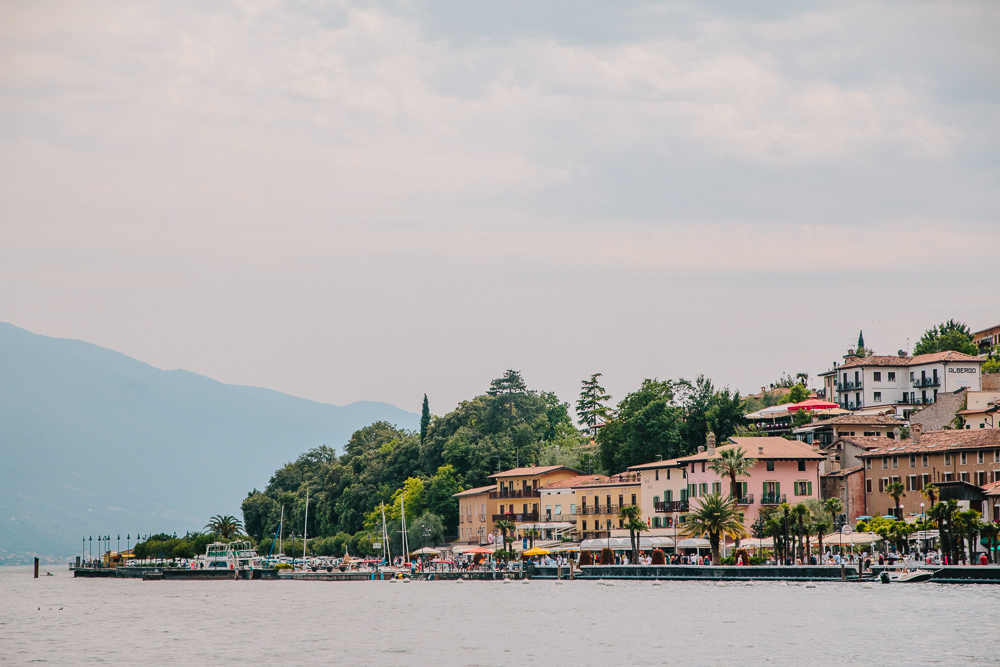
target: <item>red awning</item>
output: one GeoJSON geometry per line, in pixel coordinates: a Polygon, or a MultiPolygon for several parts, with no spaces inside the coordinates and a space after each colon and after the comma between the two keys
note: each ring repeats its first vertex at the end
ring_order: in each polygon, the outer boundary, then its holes
{"type": "Polygon", "coordinates": [[[831,409],[840,407],[838,404],[818,399],[809,399],[786,407],[789,412],[794,412],[800,410],[810,410],[831,409]]]}

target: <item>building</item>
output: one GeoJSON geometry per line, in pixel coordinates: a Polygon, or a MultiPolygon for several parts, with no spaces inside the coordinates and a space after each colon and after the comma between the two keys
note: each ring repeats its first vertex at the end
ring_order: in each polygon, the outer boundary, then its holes
{"type": "Polygon", "coordinates": [[[894,414],[884,415],[857,415],[849,414],[825,419],[816,419],[810,424],[794,429],[794,434],[797,439],[810,444],[817,444],[825,448],[837,439],[842,437],[865,436],[897,438],[902,427],[907,425],[905,421],[894,414]]]}
{"type": "Polygon", "coordinates": [[[490,476],[496,483],[495,489],[489,492],[489,499],[496,502],[496,508],[490,516],[491,530],[495,521],[504,520],[514,522],[518,531],[532,527],[540,521],[540,493],[539,489],[557,482],[584,474],[581,471],[560,465],[553,466],[530,466],[511,469],[490,476]]]}
{"type": "Polygon", "coordinates": [[[490,519],[496,502],[492,500],[492,506],[489,496],[496,488],[495,484],[466,490],[452,495],[458,500],[459,508],[459,530],[458,541],[469,544],[486,544],[489,536],[493,531],[493,525],[490,519]]]}
{"type": "Polygon", "coordinates": [[[869,451],[893,446],[899,442],[895,439],[882,436],[869,436],[865,435],[857,436],[852,434],[837,438],[833,443],[820,449],[827,457],[826,467],[823,472],[831,472],[835,470],[862,466],[864,462],[860,455],[869,451]]]}
{"type": "Polygon", "coordinates": [[[538,525],[530,526],[539,530],[543,539],[549,540],[558,539],[563,533],[576,531],[576,495],[574,487],[585,484],[594,479],[593,475],[579,475],[549,484],[539,489],[539,497],[541,512],[538,525]]]}
{"type": "Polygon", "coordinates": [[[845,468],[835,468],[828,473],[821,475],[820,490],[822,500],[838,497],[843,508],[837,524],[848,523],[854,525],[859,516],[867,515],[866,503],[864,467],[861,465],[845,468]]]}
{"type": "Polygon", "coordinates": [[[599,539],[609,537],[612,530],[622,528],[624,522],[620,517],[621,508],[640,504],[641,486],[638,473],[626,472],[608,477],[591,475],[589,480],[574,487],[576,502],[577,532],[580,539],[599,539]]]}
{"type": "Polygon", "coordinates": [[[903,352],[896,356],[881,356],[859,357],[851,353],[844,357],[845,362],[822,374],[829,396],[845,409],[854,410],[878,406],[900,406],[904,417],[909,415],[904,406],[925,405],[933,403],[940,392],[955,392],[962,388],[972,391],[981,391],[981,367],[983,359],[952,351],[910,357],[903,352]]]}
{"type": "Polygon", "coordinates": [[[641,487],[639,500],[643,518],[651,529],[651,534],[656,534],[657,529],[673,528],[681,515],[688,511],[687,494],[687,466],[678,459],[663,460],[629,467],[628,472],[638,474],[641,487]]]}
{"type": "Polygon", "coordinates": [[[1000,427],[1000,422],[997,418],[1000,411],[1000,392],[994,391],[980,391],[978,392],[968,392],[966,398],[966,408],[955,413],[962,419],[962,428],[969,429],[996,428],[1000,427]]]}
{"type": "Polygon", "coordinates": [[[817,446],[811,446],[799,441],[776,437],[732,437],[728,443],[717,448],[712,447],[714,436],[710,434],[708,448],[700,447],[699,453],[677,460],[687,467],[688,497],[691,512],[698,508],[698,500],[712,493],[729,496],[729,477],[722,478],[711,470],[710,462],[719,457],[720,451],[735,447],[742,447],[748,457],[756,461],[749,474],[741,479],[741,497],[736,500],[744,516],[744,523],[748,531],[762,508],[786,503],[795,504],[809,498],[820,498],[820,467],[825,458],[817,446]]]}
{"type": "Polygon", "coordinates": [[[973,333],[972,343],[977,346],[980,354],[986,354],[991,347],[1000,346],[1000,324],[992,327],[979,331],[973,333]]]}
{"type": "Polygon", "coordinates": [[[891,514],[895,506],[894,499],[885,492],[891,482],[901,482],[904,486],[906,497],[901,499],[902,514],[919,514],[923,503],[928,503],[921,493],[929,483],[937,485],[948,482],[963,482],[979,487],[1000,481],[1000,429],[954,430],[923,431],[920,425],[914,425],[911,438],[889,446],[865,452],[859,456],[864,462],[867,515],[891,514]]]}

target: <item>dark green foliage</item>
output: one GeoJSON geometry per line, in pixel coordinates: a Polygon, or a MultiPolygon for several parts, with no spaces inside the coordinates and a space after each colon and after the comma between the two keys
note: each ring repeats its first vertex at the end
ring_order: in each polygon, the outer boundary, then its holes
{"type": "Polygon", "coordinates": [[[427,430],[431,422],[431,418],[427,396],[428,395],[424,394],[422,406],[420,425],[420,441],[422,445],[426,438],[427,430]]]}
{"type": "Polygon", "coordinates": [[[608,419],[609,409],[604,403],[612,398],[599,383],[598,380],[603,374],[595,373],[587,380],[582,381],[580,397],[577,402],[576,410],[580,423],[586,426],[592,438],[596,438],[599,427],[608,419]]]}
{"type": "Polygon", "coordinates": [[[971,355],[978,355],[978,349],[972,342],[972,335],[967,325],[952,319],[926,331],[918,342],[914,349],[914,355],[926,354],[951,350],[971,355]]]}
{"type": "Polygon", "coordinates": [[[656,455],[662,455],[665,460],[685,453],[683,438],[684,417],[683,409],[674,404],[674,382],[646,379],[638,391],[628,394],[619,404],[615,414],[598,433],[598,452],[600,464],[604,471],[610,473],[621,471],[630,466],[654,460],[656,455]]]}
{"type": "Polygon", "coordinates": [[[601,565],[615,565],[615,557],[613,551],[609,548],[606,547],[601,549],[600,562],[601,565]]]}

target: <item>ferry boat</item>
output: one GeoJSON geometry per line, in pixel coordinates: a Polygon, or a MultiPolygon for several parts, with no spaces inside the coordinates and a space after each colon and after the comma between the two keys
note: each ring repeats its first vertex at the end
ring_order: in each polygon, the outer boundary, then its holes
{"type": "Polygon", "coordinates": [[[199,569],[227,569],[232,570],[259,569],[265,565],[249,541],[237,541],[228,543],[217,542],[207,545],[205,555],[199,558],[199,569]]]}

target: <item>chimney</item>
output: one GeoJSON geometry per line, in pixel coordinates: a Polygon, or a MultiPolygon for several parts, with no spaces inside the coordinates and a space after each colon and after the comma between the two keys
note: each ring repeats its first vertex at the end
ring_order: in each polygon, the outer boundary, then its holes
{"type": "Polygon", "coordinates": [[[819,419],[818,416],[813,415],[812,418],[811,423],[816,424],[814,423],[818,423],[819,419]]]}
{"type": "Polygon", "coordinates": [[[659,454],[655,456],[655,460],[658,461],[662,461],[662,455],[659,455],[659,454]]]}
{"type": "Polygon", "coordinates": [[[716,445],[716,437],[713,431],[709,431],[706,438],[707,442],[707,450],[710,455],[715,453],[716,445]]]}
{"type": "Polygon", "coordinates": [[[892,430],[894,440],[895,439],[899,441],[901,433],[901,428],[897,427],[892,430]]]}
{"type": "Polygon", "coordinates": [[[841,470],[841,458],[840,454],[836,454],[831,457],[828,460],[830,464],[829,468],[831,472],[835,472],[841,470]]]}
{"type": "Polygon", "coordinates": [[[921,437],[922,431],[922,425],[918,423],[912,425],[911,430],[913,442],[914,445],[919,445],[921,437]]]}
{"type": "Polygon", "coordinates": [[[698,453],[704,453],[705,451],[705,446],[701,445],[700,445],[697,447],[698,453]]]}
{"type": "Polygon", "coordinates": [[[811,450],[814,452],[818,453],[820,450],[820,446],[818,443],[815,443],[811,444],[811,450]]]}
{"type": "Polygon", "coordinates": [[[759,445],[758,450],[759,455],[763,455],[764,453],[764,447],[759,445]]]}

